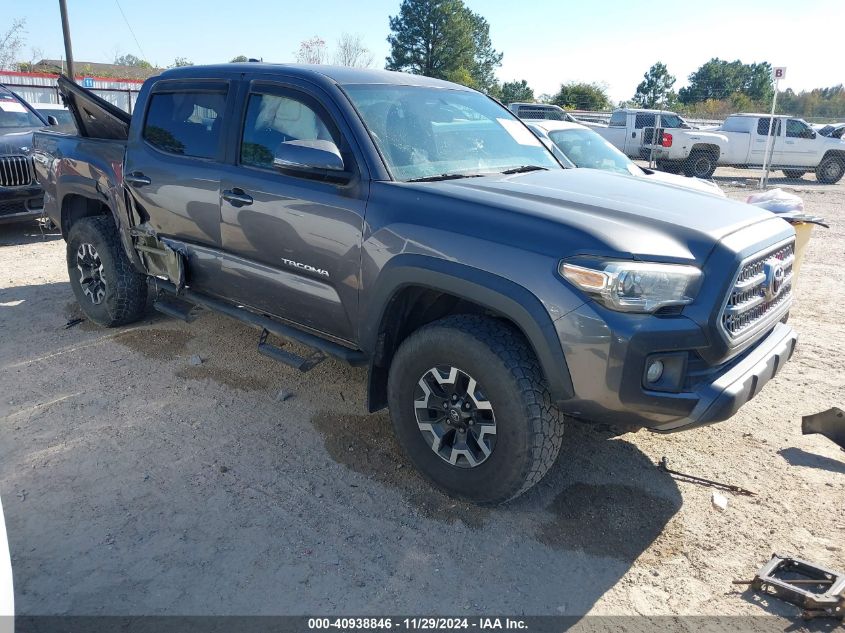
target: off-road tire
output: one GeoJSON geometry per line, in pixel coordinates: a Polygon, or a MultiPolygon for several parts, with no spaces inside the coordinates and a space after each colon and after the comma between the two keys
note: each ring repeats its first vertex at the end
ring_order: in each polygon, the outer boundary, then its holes
{"type": "Polygon", "coordinates": [[[800,179],[807,173],[806,170],[802,170],[784,169],[783,172],[786,177],[792,179],[800,179]]]}
{"type": "Polygon", "coordinates": [[[835,184],[842,178],[845,173],[845,159],[838,156],[826,156],[818,166],[815,171],[818,182],[825,184],[835,184]]]}
{"type": "Polygon", "coordinates": [[[480,504],[497,504],[515,498],[539,482],[556,460],[563,441],[563,418],[552,402],[548,386],[537,358],[520,332],[494,318],[472,315],[457,315],[445,318],[422,327],[402,342],[391,363],[388,384],[388,400],[393,427],[399,444],[422,475],[447,494],[480,504]],[[428,369],[438,366],[453,366],[473,376],[486,390],[486,396],[494,410],[497,428],[495,445],[487,460],[472,468],[460,468],[442,459],[426,440],[418,425],[414,402],[418,382],[428,369]]]}
{"type": "Polygon", "coordinates": [[[106,327],[115,327],[137,321],[144,313],[147,294],[147,287],[145,276],[133,268],[125,253],[116,228],[111,218],[103,216],[83,218],[74,223],[69,232],[67,240],[66,257],[71,287],[78,302],[87,318],[99,325],[106,327]],[[85,294],[80,279],[80,272],[77,266],[77,254],[82,244],[89,244],[94,248],[102,264],[102,275],[106,282],[105,294],[100,303],[95,304],[90,297],[85,294]]]}
{"type": "Polygon", "coordinates": [[[684,163],[683,167],[683,171],[686,176],[707,179],[711,178],[717,167],[717,158],[713,153],[708,151],[696,150],[691,153],[684,163]]]}

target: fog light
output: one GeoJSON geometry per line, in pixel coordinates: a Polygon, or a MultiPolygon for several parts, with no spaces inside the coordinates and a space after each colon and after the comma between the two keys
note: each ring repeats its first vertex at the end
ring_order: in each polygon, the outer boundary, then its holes
{"type": "Polygon", "coordinates": [[[647,369],[646,379],[650,383],[654,383],[658,381],[663,374],[664,368],[663,361],[657,360],[650,363],[647,369]]]}

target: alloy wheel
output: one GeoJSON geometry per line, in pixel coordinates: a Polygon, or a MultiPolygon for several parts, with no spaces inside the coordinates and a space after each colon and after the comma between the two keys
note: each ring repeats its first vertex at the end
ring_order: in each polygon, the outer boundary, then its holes
{"type": "Polygon", "coordinates": [[[480,466],[491,454],[496,444],[496,421],[492,405],[480,384],[464,370],[450,366],[437,366],[426,371],[418,381],[414,402],[416,419],[419,429],[429,446],[442,459],[455,467],[470,468],[480,466]]]}
{"type": "Polygon", "coordinates": [[[84,294],[93,304],[97,305],[101,303],[105,297],[108,285],[105,278],[104,267],[100,257],[93,245],[89,243],[84,243],[79,246],[76,257],[78,270],[80,275],[79,282],[84,294]]]}

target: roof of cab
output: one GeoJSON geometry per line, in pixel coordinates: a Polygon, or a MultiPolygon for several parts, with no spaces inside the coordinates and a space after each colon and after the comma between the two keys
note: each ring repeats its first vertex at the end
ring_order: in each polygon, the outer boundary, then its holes
{"type": "Polygon", "coordinates": [[[729,115],[731,117],[743,117],[766,118],[789,118],[793,115],[783,114],[778,114],[754,113],[737,113],[729,115]]]}
{"type": "Polygon", "coordinates": [[[420,75],[416,75],[385,70],[326,65],[288,64],[277,64],[258,62],[245,62],[208,65],[188,66],[169,69],[158,75],[162,79],[191,78],[212,78],[221,74],[234,72],[266,74],[270,75],[277,73],[320,81],[328,81],[341,85],[364,84],[381,84],[433,87],[467,91],[471,89],[461,85],[420,75]]]}

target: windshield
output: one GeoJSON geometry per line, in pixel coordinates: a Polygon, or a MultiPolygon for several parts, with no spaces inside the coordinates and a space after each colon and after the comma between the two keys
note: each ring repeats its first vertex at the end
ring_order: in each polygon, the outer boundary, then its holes
{"type": "Polygon", "coordinates": [[[10,92],[0,92],[0,130],[5,130],[19,128],[28,128],[41,127],[44,125],[42,121],[28,109],[10,92]]]}
{"type": "Polygon", "coordinates": [[[346,85],[347,93],[363,119],[395,179],[403,181],[431,178],[446,175],[473,175],[497,173],[521,167],[534,166],[550,169],[561,168],[548,150],[517,118],[490,98],[475,92],[414,86],[386,85],[346,85]]]}
{"type": "Polygon", "coordinates": [[[641,172],[637,166],[622,153],[598,134],[588,129],[551,130],[548,135],[555,144],[576,167],[607,170],[632,175],[639,175],[641,172]]]}

